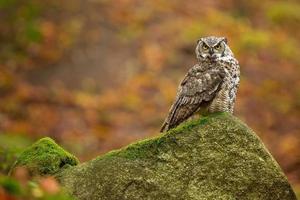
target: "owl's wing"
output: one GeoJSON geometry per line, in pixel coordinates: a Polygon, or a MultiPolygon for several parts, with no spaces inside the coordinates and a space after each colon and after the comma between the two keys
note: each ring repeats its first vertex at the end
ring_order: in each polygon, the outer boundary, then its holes
{"type": "Polygon", "coordinates": [[[216,69],[211,69],[206,71],[202,71],[196,67],[192,67],[189,71],[184,78],[179,87],[178,90],[177,96],[161,129],[161,132],[168,130],[178,125],[196,112],[202,104],[206,103],[212,100],[219,89],[224,77],[224,71],[216,69]]]}

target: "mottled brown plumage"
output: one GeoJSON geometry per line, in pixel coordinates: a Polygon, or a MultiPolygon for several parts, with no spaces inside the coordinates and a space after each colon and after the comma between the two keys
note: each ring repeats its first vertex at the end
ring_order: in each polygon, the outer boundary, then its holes
{"type": "Polygon", "coordinates": [[[199,62],[191,68],[188,72],[179,86],[176,98],[162,127],[161,132],[166,131],[176,126],[198,112],[204,113],[223,112],[228,112],[232,113],[233,111],[240,74],[238,62],[233,56],[233,54],[227,45],[227,41],[225,38],[217,37],[207,37],[199,39],[196,49],[196,54],[199,62]]]}

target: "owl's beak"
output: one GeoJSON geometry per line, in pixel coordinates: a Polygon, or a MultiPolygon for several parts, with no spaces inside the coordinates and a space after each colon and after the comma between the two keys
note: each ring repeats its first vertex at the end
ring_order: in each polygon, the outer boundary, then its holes
{"type": "Polygon", "coordinates": [[[212,57],[214,53],[213,49],[211,48],[210,47],[209,52],[210,57],[212,57]]]}
{"type": "Polygon", "coordinates": [[[216,58],[216,56],[215,56],[212,48],[208,50],[210,51],[207,53],[209,53],[207,57],[211,60],[217,59],[216,58]]]}

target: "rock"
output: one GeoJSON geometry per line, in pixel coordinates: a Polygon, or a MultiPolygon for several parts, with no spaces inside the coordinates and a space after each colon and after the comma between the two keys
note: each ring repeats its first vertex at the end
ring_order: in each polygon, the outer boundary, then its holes
{"type": "MultiPolygon", "coordinates": [[[[229,200],[295,200],[295,194],[279,166],[253,131],[238,119],[229,114],[219,113],[198,120],[190,121],[170,131],[155,138],[142,141],[119,150],[113,151],[83,164],[62,170],[57,175],[58,180],[79,200],[143,200],[214,200],[218,199],[229,200]]],[[[58,171],[46,168],[41,171],[58,171]]],[[[59,162],[54,159],[55,166],[59,166],[59,162]]],[[[35,158],[33,161],[40,163],[35,158]]]]}
{"type": "Polygon", "coordinates": [[[77,158],[66,151],[58,145],[50,138],[45,137],[39,140],[35,143],[26,149],[20,155],[13,166],[10,173],[17,167],[23,167],[27,168],[31,175],[53,175],[60,171],[68,166],[76,166],[79,162],[77,158]]]}

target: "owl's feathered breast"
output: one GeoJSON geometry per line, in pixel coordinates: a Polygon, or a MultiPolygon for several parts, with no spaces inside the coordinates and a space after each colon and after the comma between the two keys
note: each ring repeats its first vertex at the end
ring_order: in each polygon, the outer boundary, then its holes
{"type": "Polygon", "coordinates": [[[233,57],[229,56],[227,56],[219,59],[216,67],[224,70],[225,74],[219,89],[209,106],[208,109],[209,112],[228,112],[232,113],[233,111],[234,106],[236,97],[237,89],[238,89],[240,73],[238,61],[233,57]]]}

